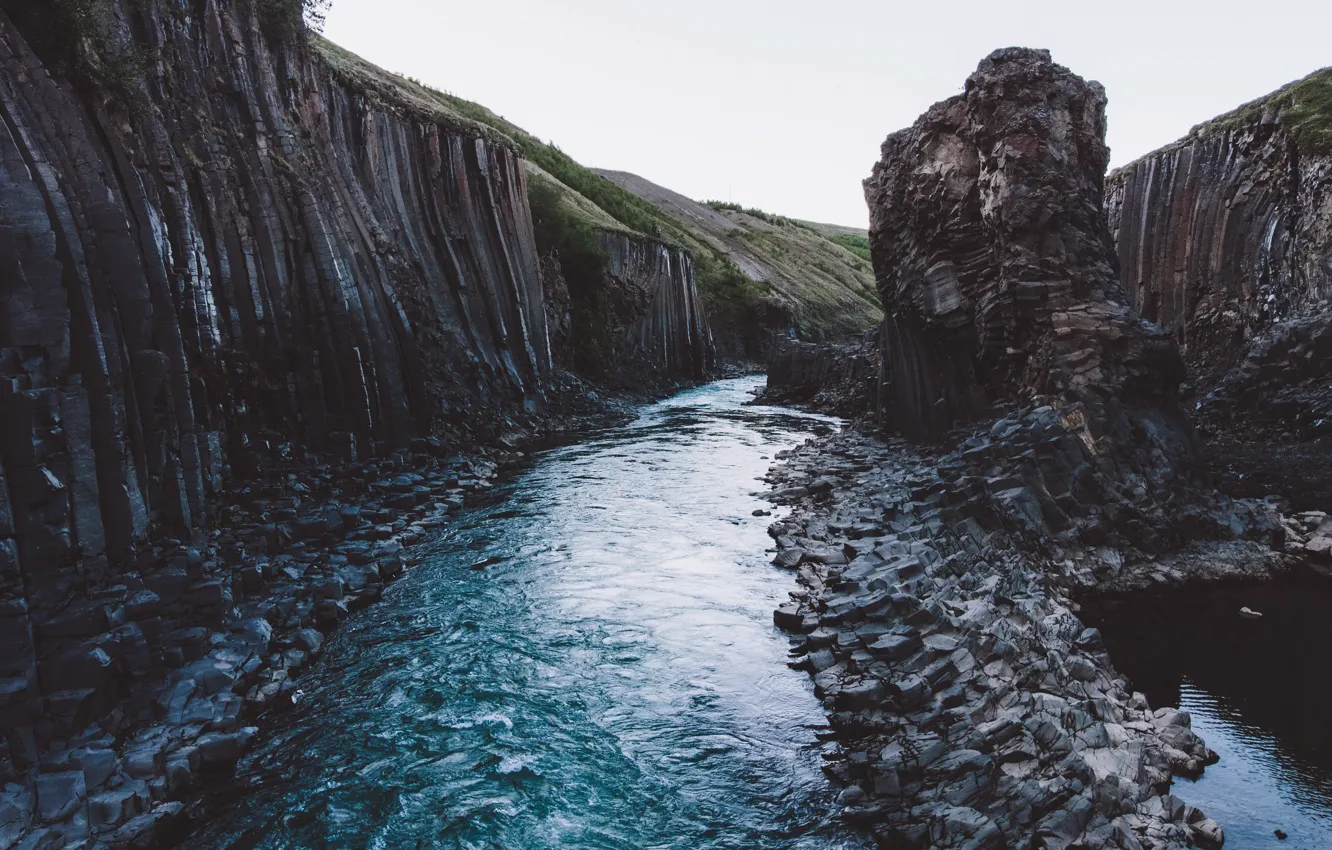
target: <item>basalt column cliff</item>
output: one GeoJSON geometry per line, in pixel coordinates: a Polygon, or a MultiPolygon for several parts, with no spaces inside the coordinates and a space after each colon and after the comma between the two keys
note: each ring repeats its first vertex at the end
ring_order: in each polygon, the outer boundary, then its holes
{"type": "Polygon", "coordinates": [[[1171,328],[1184,351],[1194,396],[1190,403],[1209,438],[1214,466],[1230,488],[1254,497],[1283,492],[1310,508],[1331,499],[1327,441],[1332,432],[1332,397],[1325,381],[1332,353],[1332,130],[1332,72],[1326,69],[1194,129],[1189,136],[1116,172],[1110,178],[1106,204],[1126,288],[1135,306],[1145,317],[1171,328]]]}
{"type": "MultiPolygon", "coordinates": [[[[560,405],[524,162],[511,138],[450,108],[450,101],[272,21],[273,4],[233,0],[157,0],[32,3],[0,1],[0,678],[0,846],[30,831],[48,841],[143,834],[201,765],[234,763],[244,745],[243,710],[280,692],[320,642],[319,633],[402,571],[402,547],[420,538],[424,512],[457,508],[463,491],[493,474],[493,462],[473,467],[457,453],[540,427],[560,405]],[[376,488],[356,494],[352,478],[372,480],[376,488]]],[[[622,332],[646,373],[694,380],[711,368],[711,342],[685,258],[663,271],[625,249],[622,286],[641,289],[622,332]]]]}
{"type": "Polygon", "coordinates": [[[463,426],[511,407],[537,408],[550,363],[521,165],[506,143],[445,114],[417,114],[343,86],[335,70],[304,49],[275,47],[230,3],[156,4],[117,6],[118,37],[146,34],[155,57],[132,109],[82,96],[52,78],[15,23],[0,18],[4,123],[5,401],[5,463],[20,502],[12,506],[28,558],[54,564],[70,553],[120,556],[149,523],[196,525],[225,463],[241,464],[284,443],[348,457],[428,433],[435,421],[463,426]],[[69,502],[68,519],[49,502],[69,502]]]}

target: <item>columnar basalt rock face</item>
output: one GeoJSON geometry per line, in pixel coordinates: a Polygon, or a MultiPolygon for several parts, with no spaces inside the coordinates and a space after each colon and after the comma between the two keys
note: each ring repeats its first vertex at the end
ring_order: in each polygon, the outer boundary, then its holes
{"type": "Polygon", "coordinates": [[[684,251],[637,234],[601,230],[597,237],[606,267],[591,279],[568,279],[557,251],[542,256],[541,269],[554,362],[607,387],[632,392],[658,392],[683,382],[702,380],[715,370],[717,359],[711,328],[697,291],[692,258],[684,251]]]}
{"type": "Polygon", "coordinates": [[[1325,70],[1254,104],[1195,129],[1191,135],[1116,172],[1110,177],[1106,203],[1127,290],[1140,313],[1171,328],[1184,352],[1195,397],[1189,406],[1210,437],[1212,464],[1226,490],[1249,497],[1281,492],[1308,508],[1321,506],[1332,498],[1327,443],[1332,437],[1332,394],[1325,379],[1332,362],[1332,158],[1288,128],[1290,111],[1304,90],[1332,84],[1332,70],[1325,70]]]}
{"type": "Polygon", "coordinates": [[[708,374],[715,364],[712,336],[697,291],[692,258],[683,250],[622,233],[603,233],[601,243],[609,258],[607,273],[613,286],[623,290],[622,298],[642,305],[633,313],[622,337],[626,360],[614,365],[623,375],[638,372],[659,373],[674,379],[698,380],[708,374]]]}
{"type": "Polygon", "coordinates": [[[883,414],[887,426],[913,438],[938,438],[954,426],[981,418],[993,403],[1042,396],[1099,406],[1148,397],[1170,403],[1180,376],[1177,352],[1166,334],[1133,314],[1117,279],[1112,247],[1101,209],[1101,190],[1107,161],[1103,90],[1053,63],[1045,51],[1010,49],[991,54],[967,81],[965,93],[932,107],[912,128],[890,135],[865,189],[871,212],[871,244],[885,310],[883,414]]]}
{"type": "Polygon", "coordinates": [[[198,549],[180,550],[175,564],[147,563],[143,540],[197,541],[227,477],[306,453],[348,461],[384,455],[419,438],[497,435],[517,418],[541,411],[551,362],[523,166],[506,141],[449,114],[430,112],[349,83],[342,70],[299,41],[270,41],[247,4],[221,0],[106,1],[101,40],[137,46],[141,71],[113,97],[94,84],[75,86],[45,66],[24,28],[0,11],[0,587],[0,721],[5,737],[0,767],[31,763],[46,744],[82,728],[118,699],[125,674],[158,656],[163,621],[155,607],[126,604],[160,566],[182,583],[178,596],[212,610],[230,595],[229,578],[186,590],[210,571],[198,549]]]}
{"type": "Polygon", "coordinates": [[[1109,179],[1106,206],[1125,286],[1137,310],[1146,318],[1173,329],[1196,380],[1211,385],[1246,356],[1252,344],[1279,323],[1324,312],[1332,298],[1332,157],[1303,152],[1297,140],[1282,129],[1275,109],[1255,113],[1249,121],[1210,129],[1204,126],[1193,135],[1115,172],[1109,179]]]}
{"type": "Polygon", "coordinates": [[[45,455],[65,455],[72,470],[52,470],[74,504],[70,543],[93,555],[105,548],[117,555],[151,522],[195,525],[222,465],[283,442],[322,453],[368,452],[380,441],[396,447],[460,410],[498,410],[502,401],[537,406],[549,360],[522,170],[512,150],[474,130],[414,118],[342,85],[335,71],[307,49],[275,49],[231,3],[202,2],[187,19],[170,3],[129,4],[122,19],[144,29],[161,59],[146,80],[141,118],[75,97],[70,87],[52,79],[9,21],[0,19],[5,119],[6,313],[3,347],[9,427],[30,435],[36,450],[6,442],[10,475],[46,475],[45,455]],[[95,467],[78,468],[81,432],[89,433],[95,467]]]}

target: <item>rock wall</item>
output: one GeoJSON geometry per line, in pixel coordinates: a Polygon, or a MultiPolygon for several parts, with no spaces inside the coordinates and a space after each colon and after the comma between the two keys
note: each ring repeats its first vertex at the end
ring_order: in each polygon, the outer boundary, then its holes
{"type": "Polygon", "coordinates": [[[1304,153],[1298,141],[1283,129],[1275,108],[1256,111],[1247,120],[1200,127],[1193,135],[1116,171],[1108,180],[1106,208],[1115,239],[1122,280],[1135,308],[1147,319],[1172,328],[1197,379],[1211,385],[1243,359],[1253,343],[1281,322],[1322,312],[1332,297],[1332,156],[1304,153]]]}
{"type": "Polygon", "coordinates": [[[1327,132],[1332,116],[1300,116],[1303,101],[1332,87],[1332,70],[1325,70],[1197,128],[1188,137],[1115,172],[1108,181],[1106,206],[1126,289],[1135,307],[1147,318],[1170,327],[1185,354],[1193,396],[1189,407],[1209,438],[1211,466],[1228,493],[1258,497],[1278,492],[1311,509],[1332,500],[1328,443],[1332,438],[1332,396],[1325,379],[1332,362],[1332,151],[1309,140],[1327,132]]]}
{"type": "MultiPolygon", "coordinates": [[[[198,540],[227,478],[308,453],[346,460],[382,456],[432,432],[450,444],[500,431],[517,418],[541,412],[551,361],[522,163],[506,141],[460,119],[358,83],[354,74],[299,40],[272,41],[247,3],[228,0],[97,0],[93,25],[67,56],[52,44],[45,13],[59,5],[0,4],[0,582],[0,721],[5,737],[0,767],[29,764],[46,744],[91,721],[126,660],[105,630],[138,628],[126,619],[124,578],[157,569],[143,545],[146,539],[198,540]]],[[[198,551],[179,555],[180,576],[199,576],[198,551]]]]}
{"type": "Polygon", "coordinates": [[[541,265],[552,351],[557,364],[611,390],[634,392],[661,392],[682,382],[699,381],[713,373],[718,360],[706,312],[698,296],[692,259],[687,252],[641,236],[617,231],[598,230],[595,238],[605,267],[592,270],[586,260],[576,261],[571,272],[556,249],[543,254],[541,265]]]}
{"type": "Polygon", "coordinates": [[[622,374],[646,371],[658,373],[677,380],[698,380],[710,373],[716,363],[712,336],[696,287],[693,259],[685,251],[648,240],[619,233],[602,234],[602,245],[609,257],[608,274],[612,285],[624,291],[619,298],[641,304],[622,332],[623,353],[628,357],[615,365],[622,374]]]}

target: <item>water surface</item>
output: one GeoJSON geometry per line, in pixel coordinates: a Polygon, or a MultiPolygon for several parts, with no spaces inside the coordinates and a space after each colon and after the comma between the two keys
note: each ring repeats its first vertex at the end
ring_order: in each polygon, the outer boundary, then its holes
{"type": "Polygon", "coordinates": [[[860,848],[869,844],[835,823],[832,790],[820,769],[825,718],[806,675],[786,668],[788,641],[772,627],[771,612],[794,587],[792,576],[768,564],[767,518],[751,514],[768,506],[754,495],[774,453],[834,427],[831,420],[782,409],[741,406],[762,379],[721,381],[645,408],[635,422],[542,455],[504,487],[493,504],[470,510],[378,604],[350,618],[302,682],[304,694],[241,766],[244,790],[211,814],[206,827],[182,846],[286,848],[766,848],[860,848]]]}
{"type": "Polygon", "coordinates": [[[1190,713],[1193,727],[1222,758],[1197,781],[1177,780],[1173,792],[1217,820],[1226,831],[1226,850],[1281,847],[1290,850],[1325,850],[1332,847],[1332,582],[1313,578],[1272,583],[1242,583],[1207,589],[1192,589],[1149,600],[1136,597],[1108,611],[1093,603],[1083,612],[1087,620],[1103,627],[1114,664],[1157,706],[1177,705],[1190,713]],[[1238,613],[1243,606],[1264,614],[1260,620],[1243,619],[1238,613]],[[1283,842],[1274,835],[1277,828],[1289,835],[1283,842]]]}

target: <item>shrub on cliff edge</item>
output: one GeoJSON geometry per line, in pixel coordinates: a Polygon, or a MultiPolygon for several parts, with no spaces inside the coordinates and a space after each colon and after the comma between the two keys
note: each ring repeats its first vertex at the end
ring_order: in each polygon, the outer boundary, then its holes
{"type": "Polygon", "coordinates": [[[333,0],[256,0],[258,13],[264,25],[281,37],[289,38],[301,35],[309,28],[318,31],[322,31],[326,10],[333,0]]]}

